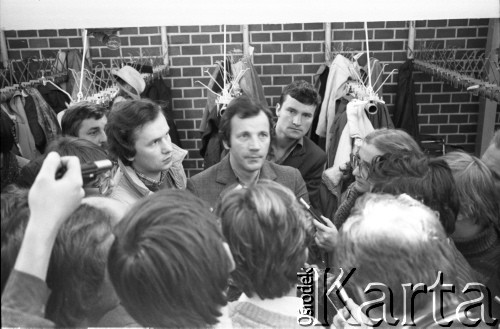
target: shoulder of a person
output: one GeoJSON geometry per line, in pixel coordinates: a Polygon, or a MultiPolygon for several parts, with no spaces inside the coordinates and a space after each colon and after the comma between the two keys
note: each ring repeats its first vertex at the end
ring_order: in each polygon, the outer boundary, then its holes
{"type": "Polygon", "coordinates": [[[326,160],[327,157],[326,152],[309,138],[305,135],[303,139],[304,147],[306,148],[307,152],[308,153],[313,155],[316,157],[326,160]]]}

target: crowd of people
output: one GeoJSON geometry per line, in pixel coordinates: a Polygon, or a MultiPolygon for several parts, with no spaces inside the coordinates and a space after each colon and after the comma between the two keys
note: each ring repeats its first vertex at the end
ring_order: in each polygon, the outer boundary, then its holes
{"type": "Polygon", "coordinates": [[[496,326],[500,317],[500,130],[481,159],[458,150],[439,157],[429,157],[409,134],[399,129],[376,129],[363,138],[344,167],[341,190],[332,190],[323,175],[327,159],[325,151],[307,137],[321,98],[311,84],[298,80],[285,87],[274,112],[244,94],[230,102],[222,115],[219,130],[225,151],[219,163],[188,179],[182,164],[188,153],[171,141],[167,119],[158,103],[140,98],[141,84],[123,91],[110,110],[86,101],[69,106],[61,118],[62,135],[50,143],[42,156],[25,162],[15,151],[15,141],[4,133],[9,129],[2,120],[1,269],[2,291],[2,327],[135,327],[297,328],[302,326],[298,319],[306,314],[314,323],[335,327],[411,326],[422,327],[496,326]],[[312,270],[316,273],[315,312],[306,313],[306,297],[297,289],[299,272],[312,270]],[[82,177],[81,164],[110,159],[114,167],[90,177],[82,177]],[[346,278],[335,277],[339,268],[352,274],[346,278]],[[324,293],[334,284],[338,287],[329,295],[324,293]],[[312,213],[303,205],[312,205],[312,213]]]}

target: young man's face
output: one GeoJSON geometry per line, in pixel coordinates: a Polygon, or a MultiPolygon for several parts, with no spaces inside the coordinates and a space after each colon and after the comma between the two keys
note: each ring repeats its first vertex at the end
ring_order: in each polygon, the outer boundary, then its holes
{"type": "MultiPolygon", "coordinates": [[[[270,143],[270,127],[268,118],[262,110],[257,116],[242,119],[235,115],[231,120],[231,130],[229,151],[231,159],[231,163],[233,170],[241,172],[253,172],[260,170],[267,156],[270,143]]],[[[228,146],[226,143],[224,143],[227,148],[228,146]]]]}
{"type": "Polygon", "coordinates": [[[77,137],[83,139],[87,140],[91,142],[104,148],[106,147],[107,137],[104,130],[107,123],[107,118],[108,117],[104,116],[97,120],[93,118],[83,120],[78,131],[77,137]]]}
{"type": "Polygon", "coordinates": [[[160,112],[157,118],[145,124],[135,131],[135,147],[136,153],[134,157],[130,160],[134,169],[152,179],[159,179],[160,171],[168,170],[172,164],[172,143],[169,134],[169,127],[163,114],[160,112]]]}
{"type": "Polygon", "coordinates": [[[276,114],[278,118],[276,125],[276,133],[277,137],[283,137],[295,140],[299,139],[306,135],[311,126],[316,106],[314,105],[307,105],[300,102],[288,95],[287,94],[283,103],[276,106],[276,114]]]}

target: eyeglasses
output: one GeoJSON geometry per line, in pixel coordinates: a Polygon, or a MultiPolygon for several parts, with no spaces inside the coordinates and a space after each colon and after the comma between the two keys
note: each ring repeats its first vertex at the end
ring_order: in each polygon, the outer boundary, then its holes
{"type": "Polygon", "coordinates": [[[352,170],[357,169],[355,168],[359,167],[360,171],[364,169],[368,169],[370,168],[370,164],[365,161],[361,160],[360,156],[359,155],[359,151],[355,153],[351,153],[350,158],[350,163],[352,170]]]}
{"type": "Polygon", "coordinates": [[[113,179],[115,176],[119,167],[117,163],[114,163],[112,168],[109,170],[105,172],[98,175],[94,184],[93,183],[93,187],[98,188],[101,195],[108,195],[112,192],[112,188],[113,184],[112,183],[113,179]]]}

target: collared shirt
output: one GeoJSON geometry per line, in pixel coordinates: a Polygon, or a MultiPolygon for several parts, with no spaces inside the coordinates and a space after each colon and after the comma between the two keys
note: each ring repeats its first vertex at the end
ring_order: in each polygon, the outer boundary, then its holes
{"type": "Polygon", "coordinates": [[[303,146],[304,141],[303,137],[302,137],[289,147],[281,158],[277,159],[275,156],[275,143],[273,143],[272,147],[271,147],[267,157],[267,160],[274,163],[279,164],[281,165],[289,156],[293,151],[299,147],[302,148],[303,146]]]}
{"type": "Polygon", "coordinates": [[[138,177],[145,185],[150,191],[155,192],[159,190],[161,185],[162,185],[167,177],[167,170],[161,172],[160,180],[155,180],[150,178],[139,172],[134,169],[134,170],[138,177]]]}

